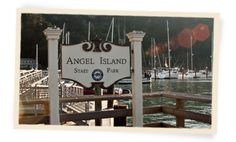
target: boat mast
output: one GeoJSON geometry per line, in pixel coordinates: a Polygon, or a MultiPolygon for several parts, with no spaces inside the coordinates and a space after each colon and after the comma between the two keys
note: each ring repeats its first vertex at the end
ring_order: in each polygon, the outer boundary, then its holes
{"type": "Polygon", "coordinates": [[[152,43],[153,49],[154,53],[153,51],[154,63],[154,69],[156,69],[156,55],[155,42],[155,38],[152,38],[152,43]]]}
{"type": "Polygon", "coordinates": [[[188,57],[189,59],[188,51],[187,49],[187,60],[186,67],[187,71],[189,68],[189,60],[188,57]]]}
{"type": "MultiPolygon", "coordinates": [[[[155,68],[154,67],[154,57],[152,52],[151,53],[151,69],[155,68]]],[[[151,52],[152,50],[153,51],[152,38],[151,39],[151,52]]]]}
{"type": "Polygon", "coordinates": [[[162,67],[160,58],[159,53],[158,46],[157,48],[157,55],[159,66],[160,67],[162,67]]]}
{"type": "Polygon", "coordinates": [[[214,40],[214,34],[212,30],[211,46],[211,50],[210,61],[211,70],[212,70],[213,64],[212,65],[213,61],[212,63],[213,58],[213,54],[214,40]]]}
{"type": "Polygon", "coordinates": [[[126,29],[125,24],[125,17],[123,21],[124,22],[122,27],[121,21],[123,20],[119,19],[118,20],[117,28],[118,30],[118,44],[120,45],[124,45],[126,41],[125,42],[126,37],[126,34],[125,27],[126,29]]]}
{"type": "Polygon", "coordinates": [[[118,44],[121,45],[120,30],[120,24],[119,22],[117,27],[118,33],[117,31],[118,38],[118,44]]]}
{"type": "Polygon", "coordinates": [[[124,23],[123,27],[124,25],[123,36],[123,44],[127,43],[126,42],[126,21],[124,16],[124,21],[123,25],[124,23]]]}
{"type": "Polygon", "coordinates": [[[63,24],[62,33],[62,37],[61,41],[62,39],[59,49],[60,47],[58,58],[59,69],[61,69],[61,61],[62,49],[62,45],[66,44],[65,43],[65,23],[66,25],[65,21],[63,24]]]}
{"type": "Polygon", "coordinates": [[[89,20],[88,27],[88,41],[90,41],[90,22],[89,20]]]}
{"type": "MultiPolygon", "coordinates": [[[[154,37],[153,39],[154,49],[155,57],[154,55],[155,59],[155,62],[154,60],[155,64],[155,68],[157,68],[156,59],[156,55],[158,58],[159,63],[160,65],[160,60],[158,52],[156,48],[158,48],[156,46],[156,42],[154,37]]],[[[161,65],[160,66],[161,68],[161,65]]]]}
{"type": "Polygon", "coordinates": [[[191,58],[191,70],[193,70],[193,59],[192,46],[192,35],[190,33],[190,50],[191,54],[190,52],[191,56],[190,54],[191,58]]]}
{"type": "Polygon", "coordinates": [[[168,51],[168,62],[169,74],[169,78],[171,78],[170,69],[171,71],[171,63],[170,50],[171,52],[170,48],[169,35],[169,25],[168,20],[166,21],[167,27],[167,37],[168,51]]]}
{"type": "Polygon", "coordinates": [[[69,31],[65,33],[67,34],[65,35],[66,37],[66,44],[65,42],[66,45],[70,44],[70,32],[69,31]]]}
{"type": "Polygon", "coordinates": [[[65,41],[64,37],[65,39],[65,23],[63,24],[62,37],[62,45],[63,45],[65,41]]]}
{"type": "Polygon", "coordinates": [[[38,44],[36,44],[36,62],[35,69],[38,70],[38,44]]]}
{"type": "Polygon", "coordinates": [[[154,53],[153,52],[154,56],[154,79],[158,78],[157,77],[156,72],[156,45],[155,38],[153,38],[153,43],[152,41],[153,45],[153,49],[154,53]]]}
{"type": "Polygon", "coordinates": [[[113,16],[112,23],[112,30],[111,37],[111,41],[113,44],[113,40],[114,30],[114,18],[113,16]]]}

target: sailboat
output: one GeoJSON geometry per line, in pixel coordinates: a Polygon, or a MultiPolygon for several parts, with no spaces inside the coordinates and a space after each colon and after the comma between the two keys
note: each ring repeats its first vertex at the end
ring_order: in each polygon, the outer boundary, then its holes
{"type": "Polygon", "coordinates": [[[194,55],[192,51],[193,42],[193,38],[191,33],[189,33],[190,39],[190,70],[189,67],[189,55],[187,51],[187,69],[186,73],[182,74],[185,75],[182,77],[186,79],[199,78],[199,76],[198,76],[196,71],[193,70],[193,55],[194,55]]]}
{"type": "MultiPolygon", "coordinates": [[[[155,38],[151,38],[151,55],[152,53],[151,58],[151,70],[149,70],[151,77],[151,79],[158,79],[158,72],[156,66],[156,47],[155,38]]],[[[161,66],[160,64],[159,66],[161,66]]]]}
{"type": "Polygon", "coordinates": [[[160,67],[162,68],[158,69],[157,77],[160,79],[177,79],[178,77],[178,70],[180,70],[176,67],[177,68],[172,68],[171,65],[171,57],[170,53],[171,51],[170,47],[169,32],[169,24],[167,19],[166,23],[167,31],[167,38],[168,54],[168,63],[166,59],[165,60],[165,67],[160,67]]]}
{"type": "Polygon", "coordinates": [[[156,47],[155,39],[151,39],[151,48],[153,48],[153,55],[151,56],[152,58],[152,69],[150,70],[151,74],[151,78],[154,79],[178,79],[178,74],[179,68],[176,67],[174,68],[171,67],[171,58],[170,54],[171,50],[170,50],[169,33],[169,27],[168,20],[166,21],[167,31],[167,39],[168,53],[168,57],[169,58],[165,58],[164,68],[163,66],[162,68],[160,61],[159,54],[157,54],[158,59],[159,63],[159,67],[156,67],[156,51],[155,47],[156,47]],[[169,60],[167,61],[166,59],[167,59],[169,60]]]}

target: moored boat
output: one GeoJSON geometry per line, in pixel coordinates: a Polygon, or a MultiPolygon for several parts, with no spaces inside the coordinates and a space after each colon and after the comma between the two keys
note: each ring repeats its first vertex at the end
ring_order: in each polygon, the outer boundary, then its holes
{"type": "MultiPolygon", "coordinates": [[[[119,84],[132,84],[132,79],[130,78],[126,78],[121,80],[120,80],[116,83],[119,84]]],[[[152,82],[151,78],[143,78],[142,81],[143,84],[148,84],[152,82]]]]}

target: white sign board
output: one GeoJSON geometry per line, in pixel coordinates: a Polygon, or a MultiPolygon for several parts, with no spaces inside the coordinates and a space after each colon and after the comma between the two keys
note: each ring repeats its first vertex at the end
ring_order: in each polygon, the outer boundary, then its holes
{"type": "Polygon", "coordinates": [[[100,83],[104,85],[102,87],[106,88],[113,84],[117,81],[123,78],[130,76],[130,50],[129,46],[119,46],[106,42],[101,42],[100,40],[96,40],[91,42],[85,42],[75,45],[66,45],[62,46],[62,78],[71,80],[75,81],[79,83],[84,87],[89,88],[93,86],[93,84],[100,83]]]}

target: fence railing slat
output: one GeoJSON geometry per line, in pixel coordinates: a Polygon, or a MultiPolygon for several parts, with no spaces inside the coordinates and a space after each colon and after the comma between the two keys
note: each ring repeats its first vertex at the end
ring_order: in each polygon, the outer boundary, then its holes
{"type": "Polygon", "coordinates": [[[163,113],[171,114],[171,115],[183,117],[186,119],[190,119],[195,120],[197,121],[206,123],[211,124],[211,116],[209,115],[197,113],[189,111],[181,110],[177,110],[173,107],[162,106],[162,109],[163,113]]]}
{"type": "MultiPolygon", "coordinates": [[[[144,99],[149,99],[157,97],[176,99],[176,106],[172,107],[161,105],[152,106],[144,107],[143,114],[148,114],[163,113],[172,115],[176,117],[176,127],[184,127],[185,123],[185,119],[189,119],[194,120],[205,123],[211,124],[211,115],[203,114],[184,110],[184,101],[195,101],[205,103],[211,103],[211,96],[200,96],[190,95],[185,93],[167,92],[155,92],[151,93],[144,93],[143,96],[144,99]]],[[[98,119],[120,117],[132,116],[132,109],[118,109],[114,110],[105,110],[79,113],[71,114],[60,114],[61,122],[66,121],[76,121],[98,119]]],[[[44,115],[32,116],[26,116],[24,115],[20,116],[19,121],[20,124],[29,124],[48,123],[49,118],[48,113],[49,113],[48,104],[48,98],[44,98],[42,99],[38,98],[33,100],[24,100],[19,102],[22,107],[29,105],[41,104],[44,105],[44,115]]],[[[132,98],[132,94],[125,94],[119,95],[107,94],[102,96],[96,95],[78,95],[71,97],[60,98],[60,103],[67,103],[86,102],[93,101],[114,100],[120,100],[124,99],[131,100],[132,98]]],[[[152,127],[158,126],[163,127],[168,127],[169,125],[165,123],[159,122],[150,124],[146,124],[143,126],[152,127]]],[[[36,91],[37,86],[28,88],[35,89],[32,91],[36,91]]],[[[41,90],[49,88],[45,87],[44,88],[40,88],[41,90]]]]}

